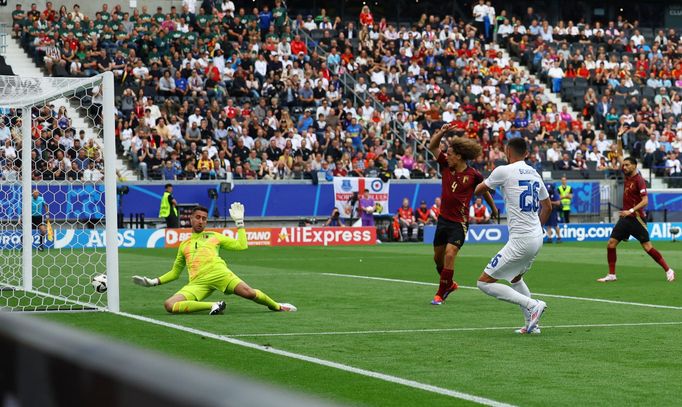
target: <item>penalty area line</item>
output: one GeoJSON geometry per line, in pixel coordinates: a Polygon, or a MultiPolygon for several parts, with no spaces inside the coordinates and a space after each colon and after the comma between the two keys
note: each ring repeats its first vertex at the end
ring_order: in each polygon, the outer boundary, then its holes
{"type": "MultiPolygon", "coordinates": [[[[276,337],[299,336],[365,335],[378,334],[428,333],[455,332],[486,331],[499,330],[514,330],[519,328],[518,326],[510,327],[498,327],[468,327],[446,328],[405,329],[385,330],[348,331],[314,332],[272,333],[238,334],[228,336],[233,338],[242,337],[276,337]]],[[[673,322],[659,322],[637,323],[588,324],[562,325],[542,325],[541,329],[564,329],[587,328],[635,327],[648,326],[675,325],[682,325],[682,321],[677,321],[673,322]]]]}
{"type": "MultiPolygon", "coordinates": [[[[534,296],[554,298],[567,299],[582,301],[597,302],[613,304],[627,305],[652,308],[667,309],[682,310],[682,306],[674,306],[653,304],[632,302],[585,297],[569,296],[563,295],[538,293],[534,292],[531,294],[534,296]]],[[[434,286],[438,286],[438,284],[434,283],[388,278],[357,275],[332,273],[321,273],[319,274],[329,276],[371,280],[402,283],[417,285],[434,286]]],[[[459,288],[475,290],[479,289],[476,287],[459,285],[459,288]]]]}
{"type": "Polygon", "coordinates": [[[243,347],[307,362],[344,371],[392,383],[398,384],[416,389],[493,407],[516,407],[513,405],[474,395],[427,384],[386,374],[376,372],[326,360],[260,345],[226,336],[181,325],[158,320],[143,316],[122,312],[114,313],[114,314],[141,321],[197,335],[243,347]]]}

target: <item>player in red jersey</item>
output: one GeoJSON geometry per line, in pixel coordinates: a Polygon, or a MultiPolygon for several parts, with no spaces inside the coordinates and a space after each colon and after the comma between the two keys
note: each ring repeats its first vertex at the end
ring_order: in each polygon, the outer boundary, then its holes
{"type": "MultiPolygon", "coordinates": [[[[434,259],[437,271],[440,275],[440,281],[438,290],[431,304],[440,306],[450,293],[457,289],[457,284],[453,280],[455,259],[465,240],[468,227],[468,219],[469,205],[477,185],[483,181],[483,176],[476,170],[467,165],[467,161],[475,159],[482,153],[481,147],[476,140],[459,137],[453,137],[449,144],[446,155],[440,148],[441,140],[453,128],[449,125],[445,125],[434,133],[430,141],[429,150],[437,157],[442,178],[442,188],[440,212],[434,239],[434,259]]],[[[498,216],[497,209],[490,194],[487,190],[483,195],[490,208],[494,217],[498,216]]]]}
{"type": "Polygon", "coordinates": [[[623,130],[618,135],[618,156],[622,163],[622,169],[625,176],[623,198],[623,209],[619,212],[620,218],[612,232],[607,245],[607,259],[610,273],[596,281],[601,282],[611,282],[617,280],[615,271],[616,259],[616,246],[623,240],[628,240],[630,236],[635,237],[640,243],[642,247],[665,271],[667,280],[671,283],[675,278],[675,273],[668,265],[661,254],[654,248],[649,239],[649,233],[644,219],[645,215],[644,210],[648,204],[648,199],[645,181],[637,170],[637,160],[631,157],[623,159],[621,135],[623,130]]]}

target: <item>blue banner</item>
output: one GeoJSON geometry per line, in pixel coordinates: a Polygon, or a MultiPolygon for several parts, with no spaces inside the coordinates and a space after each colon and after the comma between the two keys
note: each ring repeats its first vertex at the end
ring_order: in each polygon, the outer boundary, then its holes
{"type": "Polygon", "coordinates": [[[658,211],[666,209],[669,211],[678,212],[682,212],[682,193],[678,192],[649,192],[648,197],[649,201],[648,210],[656,210],[658,211]]]}
{"type": "MultiPolygon", "coordinates": [[[[104,193],[104,185],[82,184],[74,185],[64,184],[33,186],[38,190],[48,206],[52,219],[68,219],[77,220],[100,219],[104,217],[105,208],[104,193]]],[[[21,185],[0,185],[0,220],[19,219],[21,212],[21,185]]]]}
{"type": "MultiPolygon", "coordinates": [[[[209,188],[215,188],[220,191],[219,184],[215,184],[175,184],[173,194],[179,203],[198,203],[210,209],[211,215],[215,214],[214,208],[222,216],[231,203],[235,201],[243,202],[246,209],[246,216],[252,217],[269,216],[308,217],[312,216],[325,217],[330,214],[334,206],[333,184],[271,184],[263,183],[235,184],[233,191],[227,194],[218,192],[218,200],[210,200],[208,193],[209,188]]],[[[144,213],[146,218],[158,218],[159,203],[164,190],[163,185],[127,184],[129,188],[128,194],[122,197],[122,211],[126,217],[131,213],[144,213]]],[[[390,187],[389,204],[389,212],[395,213],[401,205],[404,198],[408,198],[415,209],[423,199],[430,207],[441,193],[441,183],[400,183],[392,180],[390,187]]],[[[575,213],[599,213],[600,207],[599,182],[576,182],[570,184],[574,189],[573,207],[575,213]]],[[[505,214],[505,206],[500,193],[494,193],[494,200],[501,213],[505,214]]]]}
{"type": "MultiPolygon", "coordinates": [[[[243,202],[246,209],[246,216],[253,217],[271,216],[290,217],[328,217],[334,206],[333,184],[290,183],[236,183],[231,193],[220,193],[220,183],[175,183],[173,194],[179,204],[199,204],[209,208],[211,216],[223,216],[233,201],[243,202]],[[218,199],[210,199],[208,191],[214,188],[218,191],[218,199]]],[[[37,185],[38,189],[48,205],[52,219],[59,220],[65,219],[76,220],[99,219],[104,217],[104,185],[65,184],[37,185]]],[[[134,183],[123,183],[118,186],[128,186],[128,193],[119,197],[119,209],[126,219],[130,214],[142,213],[147,218],[157,218],[161,197],[164,191],[164,184],[134,183]]],[[[395,213],[406,197],[415,209],[423,199],[430,207],[441,192],[441,182],[402,183],[393,180],[390,185],[389,212],[395,213]]],[[[575,213],[599,213],[599,182],[572,182],[574,197],[572,205],[575,213]]],[[[18,219],[21,212],[20,185],[0,185],[0,220],[18,219]]],[[[495,193],[494,198],[500,212],[505,215],[505,207],[500,193],[495,193]]]]}
{"type": "MultiPolygon", "coordinates": [[[[5,230],[0,232],[0,249],[8,249],[17,250],[22,248],[22,231],[11,231],[5,230]]],[[[32,232],[33,243],[33,247],[36,248],[40,245],[40,236],[37,230],[32,232]]],[[[54,243],[45,239],[44,243],[44,247],[49,248],[54,247],[54,243]]]]}
{"type": "MultiPolygon", "coordinates": [[[[615,224],[560,224],[560,233],[562,237],[562,241],[569,242],[575,242],[608,241],[615,224]]],[[[468,243],[505,243],[508,239],[508,230],[507,225],[470,225],[465,241],[468,243]]],[[[647,225],[651,241],[670,241],[673,237],[669,229],[676,227],[682,229],[682,223],[665,223],[655,222],[647,225]]],[[[435,233],[436,226],[426,226],[424,230],[424,244],[432,244],[435,233]]],[[[677,233],[676,238],[678,240],[682,239],[682,234],[677,233]]],[[[630,240],[636,240],[631,237],[630,240]]]]}
{"type": "MultiPolygon", "coordinates": [[[[90,229],[88,230],[56,230],[55,235],[54,248],[101,248],[105,247],[105,229],[90,229]]],[[[165,245],[165,229],[118,229],[118,248],[163,248],[165,245]]]]}

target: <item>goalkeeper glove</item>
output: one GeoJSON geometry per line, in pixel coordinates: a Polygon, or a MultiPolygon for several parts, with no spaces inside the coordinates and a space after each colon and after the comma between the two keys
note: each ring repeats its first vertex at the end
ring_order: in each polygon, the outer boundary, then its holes
{"type": "Polygon", "coordinates": [[[151,287],[159,285],[160,283],[158,278],[149,278],[142,276],[133,276],[133,282],[138,285],[145,287],[151,287]]]}
{"type": "Polygon", "coordinates": [[[231,206],[229,210],[230,215],[233,220],[238,228],[244,228],[244,205],[238,202],[234,202],[231,206]]]}

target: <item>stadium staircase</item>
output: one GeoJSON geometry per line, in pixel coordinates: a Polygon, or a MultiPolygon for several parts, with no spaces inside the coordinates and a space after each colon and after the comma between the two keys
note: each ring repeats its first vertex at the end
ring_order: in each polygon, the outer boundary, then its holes
{"type": "MultiPolygon", "coordinates": [[[[504,57],[509,59],[510,63],[517,69],[520,71],[526,72],[529,78],[534,79],[536,83],[543,84],[544,91],[543,92],[549,101],[553,103],[557,106],[557,111],[560,113],[565,105],[568,111],[572,117],[576,118],[580,116],[573,108],[571,104],[563,101],[559,95],[552,92],[548,84],[544,82],[528,69],[525,65],[521,64],[518,58],[512,58],[506,48],[498,47],[497,49],[502,52],[504,57]]],[[[638,164],[638,169],[645,180],[651,180],[650,189],[665,189],[667,187],[663,179],[657,177],[648,169],[643,167],[641,161],[638,164]]]]}
{"type": "MultiPolygon", "coordinates": [[[[369,99],[373,108],[383,113],[387,107],[367,91],[367,95],[360,95],[354,91],[357,81],[354,76],[345,71],[345,68],[339,77],[344,87],[344,99],[351,94],[355,105],[357,105],[357,101],[364,103],[365,99],[369,99]]],[[[303,29],[297,28],[294,32],[303,38],[308,47],[312,47],[317,54],[326,60],[328,53],[326,50],[319,46],[319,38],[315,38],[310,33],[303,29]]],[[[409,143],[406,136],[406,132],[402,124],[397,120],[390,120],[390,124],[391,133],[395,135],[404,145],[412,145],[414,153],[417,152],[416,141],[409,143]]],[[[430,151],[426,150],[424,152],[427,168],[437,168],[435,161],[436,158],[430,151]]]]}
{"type": "MultiPolygon", "coordinates": [[[[39,68],[23,49],[17,39],[8,39],[6,44],[5,55],[6,63],[11,66],[15,74],[28,77],[47,77],[46,72],[39,68]]],[[[103,141],[95,129],[94,124],[91,120],[87,119],[86,115],[74,105],[62,98],[54,101],[55,106],[65,106],[67,110],[67,115],[71,119],[72,127],[77,131],[84,130],[86,141],[93,138],[100,148],[103,149],[103,141]]],[[[124,161],[117,157],[116,162],[116,167],[120,175],[125,179],[136,179],[135,173],[129,169],[127,165],[124,161]]]]}

